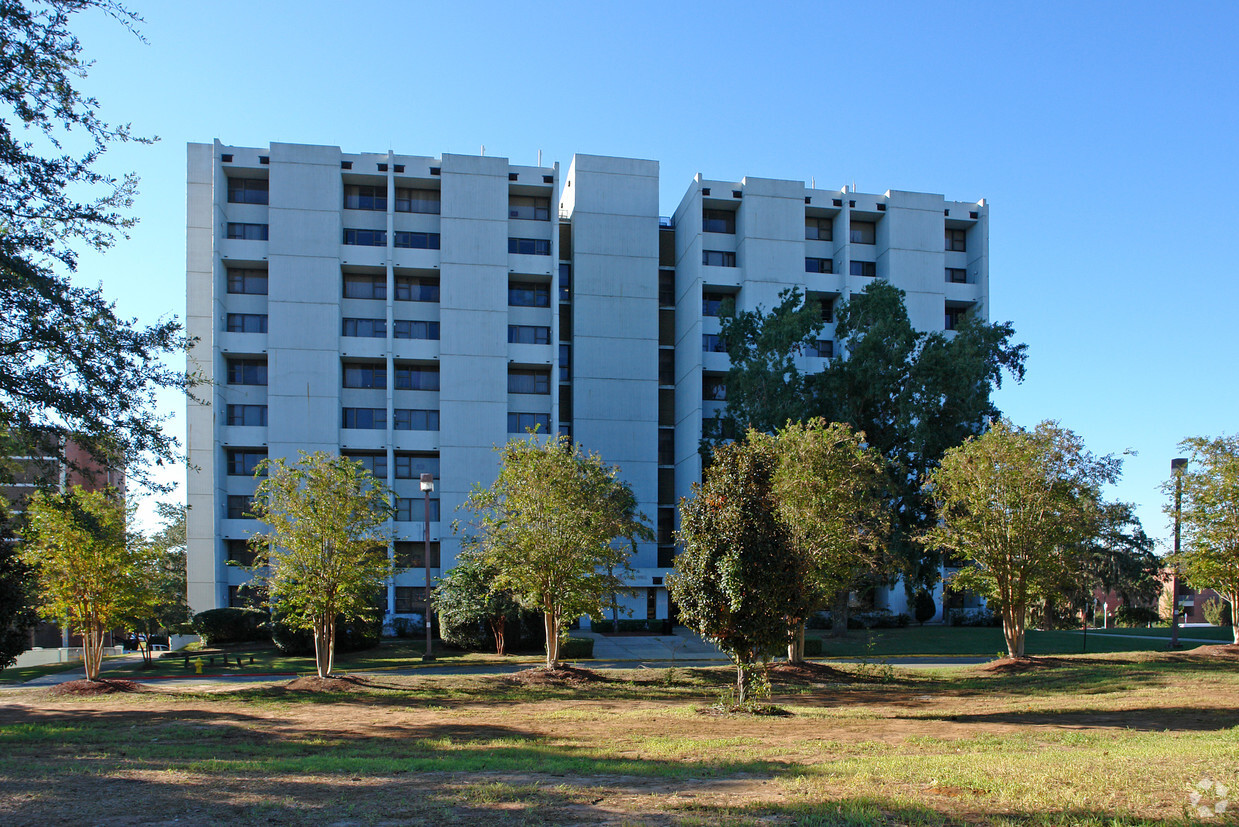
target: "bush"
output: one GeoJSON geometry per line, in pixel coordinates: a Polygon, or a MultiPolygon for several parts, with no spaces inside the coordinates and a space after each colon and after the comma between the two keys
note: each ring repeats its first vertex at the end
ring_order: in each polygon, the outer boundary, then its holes
{"type": "Polygon", "coordinates": [[[594,642],[593,638],[580,638],[570,637],[560,645],[559,657],[566,660],[587,659],[592,659],[594,642]]]}
{"type": "MultiPolygon", "coordinates": [[[[382,631],[382,619],[366,621],[347,621],[340,615],[336,623],[335,648],[337,653],[365,650],[379,645],[382,631]]],[[[309,630],[292,628],[281,622],[276,617],[271,624],[271,637],[277,648],[282,652],[289,655],[314,655],[314,646],[313,633],[309,630]]]]}
{"type": "Polygon", "coordinates": [[[811,637],[804,638],[804,648],[803,653],[804,657],[821,657],[823,649],[823,644],[821,638],[811,637]]]}
{"type": "Polygon", "coordinates": [[[1229,603],[1218,598],[1213,598],[1202,604],[1202,610],[1205,618],[1212,626],[1228,627],[1232,625],[1232,616],[1231,607],[1229,603]]]}
{"type": "Polygon", "coordinates": [[[925,589],[918,589],[913,598],[913,615],[918,624],[923,626],[926,621],[932,620],[937,613],[937,607],[932,593],[925,589]]]}
{"type": "Polygon", "coordinates": [[[950,609],[947,614],[948,625],[952,626],[973,627],[995,627],[1001,625],[1001,617],[985,608],[961,609],[950,609]]]}
{"type": "MultiPolygon", "coordinates": [[[[505,627],[505,646],[507,653],[540,651],[544,649],[545,634],[542,613],[522,610],[515,617],[509,615],[505,627]]],[[[440,623],[440,637],[446,644],[468,651],[484,651],[493,653],[496,647],[493,633],[488,623],[481,619],[476,619],[470,622],[458,624],[440,623]]]]}
{"type": "Polygon", "coordinates": [[[200,636],[207,645],[261,641],[267,640],[269,618],[266,612],[258,609],[246,608],[221,608],[203,611],[195,615],[192,622],[193,631],[200,636]]]}
{"type": "Polygon", "coordinates": [[[398,638],[408,638],[413,636],[416,630],[410,619],[405,617],[394,617],[390,623],[391,633],[398,638]]]}
{"type": "Polygon", "coordinates": [[[819,611],[809,616],[806,620],[806,629],[826,630],[831,628],[830,612],[826,611],[819,611]]]}
{"type": "Polygon", "coordinates": [[[866,612],[855,612],[850,614],[848,620],[848,628],[856,630],[905,628],[912,622],[910,616],[904,613],[894,614],[887,609],[880,609],[866,612]]]}
{"type": "Polygon", "coordinates": [[[1156,625],[1161,624],[1162,620],[1157,609],[1147,607],[1131,606],[1124,605],[1119,607],[1114,613],[1114,621],[1117,626],[1126,627],[1146,627],[1151,624],[1156,625]]]}
{"type": "MultiPolygon", "coordinates": [[[[656,634],[663,634],[667,623],[664,619],[643,619],[621,618],[618,621],[618,632],[623,633],[637,633],[646,632],[656,634]]],[[[602,620],[591,620],[591,629],[596,632],[605,634],[611,633],[615,626],[615,622],[609,618],[602,620]]]]}

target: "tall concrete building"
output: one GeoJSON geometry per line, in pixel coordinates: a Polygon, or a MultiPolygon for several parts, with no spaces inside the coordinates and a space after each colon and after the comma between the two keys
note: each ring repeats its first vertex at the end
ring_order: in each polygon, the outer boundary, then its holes
{"type": "MultiPolygon", "coordinates": [[[[189,600],[195,611],[243,601],[244,570],[227,563],[246,560],[245,540],[258,526],[246,516],[257,461],[321,449],[355,457],[388,483],[398,497],[391,553],[407,567],[388,588],[388,611],[395,616],[424,610],[423,540],[424,506],[417,479],[427,471],[437,480],[430,516],[432,570],[450,569],[460,546],[449,530],[453,514],[475,484],[490,484],[498,470],[494,448],[533,425],[570,436],[616,466],[657,529],[657,542],[640,544],[632,561],[634,597],[625,598],[635,617],[668,617],[664,580],[674,557],[675,503],[699,477],[701,424],[723,405],[728,358],[718,341],[720,302],[732,296],[740,309],[772,308],[781,290],[795,285],[822,302],[828,322],[833,304],[877,277],[904,289],[913,325],[924,330],[948,330],[966,313],[987,315],[988,213],[986,204],[948,201],[938,195],[893,191],[878,195],[814,189],[795,181],[749,178],[731,182],[694,178],[672,218],[660,217],[658,163],[576,154],[569,168],[515,165],[500,157],[349,154],[333,147],[273,143],[265,149],[215,144],[188,146],[188,332],[197,339],[189,364],[211,383],[189,412],[189,600]]],[[[820,369],[834,349],[830,323],[803,368],[820,369]]],[[[902,589],[877,598],[901,610],[902,589]]]]}

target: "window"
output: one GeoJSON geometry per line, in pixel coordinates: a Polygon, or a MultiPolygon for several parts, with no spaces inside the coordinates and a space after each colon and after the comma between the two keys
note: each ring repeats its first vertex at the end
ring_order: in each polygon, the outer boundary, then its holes
{"type": "Polygon", "coordinates": [[[267,333],[268,314],[239,314],[229,313],[226,318],[226,328],[228,332],[257,333],[267,333]]]}
{"type": "Polygon", "coordinates": [[[674,465],[674,428],[660,428],[658,434],[658,465],[667,466],[674,465]]]}
{"type": "Polygon", "coordinates": [[[237,563],[242,566],[252,566],[255,559],[255,552],[250,547],[247,541],[243,539],[227,539],[225,542],[228,561],[237,563]]]}
{"type": "Polygon", "coordinates": [[[571,381],[571,346],[568,344],[560,344],[558,357],[559,379],[560,383],[566,383],[571,381]]]}
{"type": "Polygon", "coordinates": [[[966,230],[947,228],[945,231],[945,251],[966,252],[966,230]]]}
{"type": "Polygon", "coordinates": [[[396,586],[395,591],[395,605],[394,612],[399,613],[421,613],[425,611],[426,605],[426,587],[416,587],[396,586]]]}
{"type": "MultiPolygon", "coordinates": [[[[425,549],[426,543],[422,541],[399,541],[395,542],[394,554],[396,565],[403,568],[417,569],[425,567],[425,549]]],[[[430,542],[430,567],[439,568],[441,564],[439,542],[430,542]]]]}
{"type": "Polygon", "coordinates": [[[437,391],[440,387],[439,378],[439,371],[437,366],[421,366],[397,365],[395,369],[395,388],[401,390],[437,391]]]}
{"type": "Polygon", "coordinates": [[[387,185],[344,185],[344,208],[358,210],[387,211],[387,185]]]}
{"type": "Polygon", "coordinates": [[[670,270],[659,270],[659,306],[669,307],[675,305],[675,288],[674,271],[670,270]]]}
{"type": "Polygon", "coordinates": [[[345,229],[343,243],[347,245],[381,247],[386,246],[386,230],[356,229],[345,229]]]}
{"type": "Polygon", "coordinates": [[[717,334],[702,334],[703,352],[712,352],[723,353],[727,352],[725,344],[721,336],[717,334]]]}
{"type": "Polygon", "coordinates": [[[833,273],[833,259],[829,258],[821,258],[805,257],[805,272],[810,273],[821,273],[828,274],[833,273]]]}
{"type": "Polygon", "coordinates": [[[703,291],[703,303],[702,316],[720,316],[722,302],[732,297],[727,293],[703,291]]]}
{"type": "Polygon", "coordinates": [[[514,219],[540,220],[547,221],[550,217],[550,201],[548,197],[511,195],[509,199],[509,218],[514,219]]]}
{"type": "Polygon", "coordinates": [[[819,339],[809,344],[807,351],[807,355],[823,358],[830,358],[834,356],[833,340],[819,339]]]}
{"type": "MultiPolygon", "coordinates": [[[[424,522],[426,518],[425,500],[424,496],[413,498],[397,498],[395,520],[406,522],[424,522]]],[[[432,497],[429,501],[430,508],[429,518],[432,523],[440,520],[439,499],[432,497]]]]}
{"type": "Polygon", "coordinates": [[[561,262],[559,266],[559,274],[558,281],[560,302],[570,302],[571,298],[571,264],[561,262]]]}
{"type": "Polygon", "coordinates": [[[394,409],[394,430],[439,431],[439,411],[435,410],[413,409],[394,409]]]}
{"type": "Polygon", "coordinates": [[[396,195],[395,212],[401,212],[422,213],[427,214],[440,214],[441,195],[439,190],[423,189],[397,188],[396,195]]]}
{"type": "Polygon", "coordinates": [[[852,276],[875,277],[876,273],[876,266],[875,262],[858,261],[854,260],[850,262],[850,273],[852,276]]]}
{"type": "Polygon", "coordinates": [[[393,337],[397,339],[411,339],[438,340],[440,336],[440,323],[431,321],[397,320],[394,323],[394,332],[393,337]]]}
{"type": "Polygon", "coordinates": [[[438,302],[440,296],[438,280],[427,278],[407,276],[395,276],[395,301],[415,301],[438,302]]]}
{"type": "Polygon", "coordinates": [[[227,292],[234,294],[247,294],[266,295],[268,291],[268,274],[266,270],[250,269],[228,269],[227,274],[227,292]]]}
{"type": "Polygon", "coordinates": [[[258,464],[267,457],[266,449],[250,449],[227,449],[227,458],[228,476],[254,476],[258,464]]]}
{"type": "Polygon", "coordinates": [[[703,400],[710,401],[726,401],[726,387],[724,378],[716,376],[703,376],[703,400]]]}
{"type": "Polygon", "coordinates": [[[229,426],[251,426],[262,427],[267,425],[267,406],[251,404],[228,404],[226,411],[226,421],[229,426]]]}
{"type": "Polygon", "coordinates": [[[510,368],[508,372],[508,394],[550,394],[550,379],[549,372],[540,370],[510,368]]]}
{"type": "Polygon", "coordinates": [[[967,283],[967,271],[963,268],[945,268],[946,281],[952,283],[967,283]]]}
{"type": "Polygon", "coordinates": [[[730,210],[706,209],[703,212],[703,232],[730,234],[736,234],[736,213],[730,210]]]}
{"type": "Polygon", "coordinates": [[[267,364],[265,360],[259,359],[228,359],[227,364],[227,383],[235,385],[256,385],[263,386],[267,385],[267,364]]]}
{"type": "Polygon", "coordinates": [[[549,285],[521,282],[512,282],[509,286],[509,306],[549,307],[549,285]]]}
{"type": "Polygon", "coordinates": [[[343,294],[345,298],[372,299],[386,299],[386,279],[385,275],[355,274],[344,274],[344,287],[343,294]]]}
{"type": "Polygon", "coordinates": [[[833,323],[833,299],[829,297],[821,297],[819,300],[821,311],[821,321],[824,323],[833,323]]]}
{"type": "Polygon", "coordinates": [[[356,318],[343,318],[342,336],[347,337],[378,338],[386,338],[386,319],[356,318]]]}
{"type": "Polygon", "coordinates": [[[226,519],[253,519],[250,513],[251,503],[251,496],[247,495],[228,495],[226,502],[226,511],[225,515],[226,519]]]}
{"type": "Polygon", "coordinates": [[[343,388],[380,389],[386,388],[386,368],[384,363],[345,363],[343,370],[343,388]]]}
{"type": "Polygon", "coordinates": [[[343,455],[351,461],[359,463],[373,476],[381,480],[386,480],[388,468],[386,452],[348,452],[343,455]]]}
{"type": "Polygon", "coordinates": [[[268,240],[268,224],[235,223],[229,222],[227,225],[227,238],[231,239],[252,240],[268,240]]]}
{"type": "Polygon", "coordinates": [[[228,586],[228,608],[264,608],[264,594],[249,583],[236,586],[228,586]]]}
{"type": "Polygon", "coordinates": [[[508,325],[508,343],[545,345],[550,343],[550,328],[545,326],[515,325],[508,325]]]}
{"type": "Polygon", "coordinates": [[[430,473],[437,480],[439,476],[439,458],[434,455],[424,454],[396,453],[395,458],[395,478],[400,479],[420,479],[421,473],[430,473]]]}
{"type": "Polygon", "coordinates": [[[833,220],[830,218],[818,217],[807,217],[805,221],[805,240],[833,241],[833,220]]]}
{"type": "Polygon", "coordinates": [[[870,244],[876,244],[876,225],[874,222],[852,221],[850,227],[850,235],[849,239],[851,243],[870,244]]]}
{"type": "Polygon", "coordinates": [[[395,231],[393,244],[395,248],[415,249],[440,249],[440,233],[395,231]]]}
{"type": "Polygon", "coordinates": [[[228,202],[233,203],[259,204],[264,205],[268,204],[268,183],[267,179],[228,178],[228,202]]]}
{"type": "Polygon", "coordinates": [[[960,325],[968,316],[968,307],[947,307],[945,310],[945,329],[949,331],[958,329],[960,325]]]}
{"type": "Polygon", "coordinates": [[[549,240],[543,239],[515,238],[509,238],[508,250],[510,254],[533,255],[544,255],[549,256],[551,252],[549,240]]]}
{"type": "Polygon", "coordinates": [[[508,433],[523,434],[532,429],[537,428],[538,432],[544,434],[549,433],[550,419],[549,413],[525,413],[509,412],[508,417],[508,433]]]}
{"type": "Polygon", "coordinates": [[[703,250],[702,261],[703,265],[726,267],[736,267],[736,256],[735,252],[723,251],[703,250]]]}
{"type": "Polygon", "coordinates": [[[386,429],[386,408],[358,408],[344,407],[342,425],[343,429],[373,429],[382,430],[386,429]]]}
{"type": "Polygon", "coordinates": [[[668,386],[674,385],[674,350],[670,349],[660,349],[658,357],[659,385],[668,386]]]}

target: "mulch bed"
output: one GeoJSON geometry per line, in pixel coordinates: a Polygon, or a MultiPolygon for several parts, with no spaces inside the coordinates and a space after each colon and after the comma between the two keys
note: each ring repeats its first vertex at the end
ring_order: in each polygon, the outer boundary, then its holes
{"type": "Polygon", "coordinates": [[[1235,644],[1223,644],[1219,645],[1203,645],[1184,653],[1187,654],[1209,657],[1239,658],[1239,645],[1235,644]]]}
{"type": "Polygon", "coordinates": [[[131,680],[117,679],[102,679],[95,681],[81,679],[59,684],[50,689],[50,694],[54,696],[94,696],[125,692],[137,692],[144,691],[144,687],[140,684],[131,680]]]}
{"type": "Polygon", "coordinates": [[[533,668],[514,673],[507,678],[514,683],[526,686],[578,686],[607,681],[605,677],[591,670],[570,666],[562,665],[553,670],[542,668],[533,668]]]}
{"type": "Polygon", "coordinates": [[[365,685],[362,680],[352,676],[345,676],[322,678],[315,675],[299,677],[285,684],[284,688],[289,691],[318,692],[347,692],[355,691],[360,687],[365,685]]]}

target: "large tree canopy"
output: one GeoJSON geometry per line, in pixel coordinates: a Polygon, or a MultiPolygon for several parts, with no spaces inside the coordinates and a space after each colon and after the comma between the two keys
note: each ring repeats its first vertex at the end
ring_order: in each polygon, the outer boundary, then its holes
{"type": "Polygon", "coordinates": [[[173,318],[145,328],[119,314],[100,289],[82,286],[71,281],[81,249],[105,250],[135,222],[127,213],[136,192],[137,176],[116,177],[101,171],[98,162],[110,144],[136,140],[128,125],[113,126],[99,117],[99,102],[75,88],[89,68],[81,44],[69,27],[74,14],[90,11],[108,14],[132,31],[137,17],[113,0],[0,0],[0,426],[14,431],[50,435],[53,448],[67,435],[107,464],[143,472],[133,465],[141,456],[163,462],[174,458],[176,442],[162,431],[154,397],[159,388],[187,388],[187,376],[164,365],[161,357],[184,346],[180,323],[173,318]]]}

